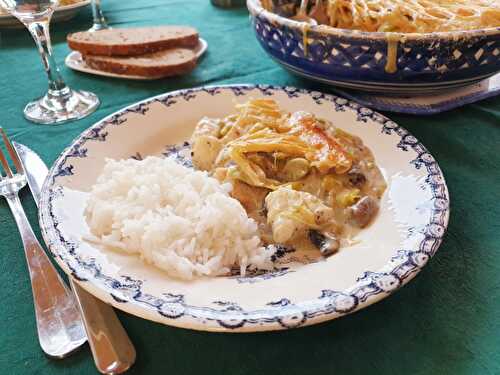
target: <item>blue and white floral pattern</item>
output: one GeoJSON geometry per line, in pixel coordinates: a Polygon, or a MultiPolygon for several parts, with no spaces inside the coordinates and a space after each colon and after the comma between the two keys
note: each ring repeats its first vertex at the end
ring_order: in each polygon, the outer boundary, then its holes
{"type": "MultiPolygon", "coordinates": [[[[500,28],[487,31],[455,32],[453,36],[435,33],[430,37],[412,37],[406,36],[394,38],[397,47],[396,72],[388,72],[388,40],[383,33],[370,33],[350,30],[330,29],[312,26],[306,29],[299,23],[266,11],[261,6],[261,0],[252,0],[248,2],[257,39],[266,52],[273,58],[288,69],[301,75],[335,85],[353,88],[375,90],[380,92],[395,91],[424,91],[461,86],[479,81],[500,71],[500,28]]],[[[280,10],[294,2],[297,6],[298,0],[288,0],[276,5],[275,13],[288,13],[280,10]]]]}
{"type": "MultiPolygon", "coordinates": [[[[136,305],[155,313],[149,318],[168,324],[205,330],[217,330],[247,331],[292,328],[315,323],[341,316],[367,306],[391,294],[415,276],[426,264],[439,247],[448,223],[449,211],[449,198],[447,188],[438,164],[419,141],[391,120],[369,109],[342,98],[318,92],[289,87],[239,85],[189,89],[166,94],[141,102],[103,120],[86,131],[66,149],[52,167],[42,193],[40,219],[43,235],[53,255],[66,272],[70,273],[85,286],[99,291],[98,296],[118,307],[136,313],[129,305],[136,305]],[[83,258],[78,252],[78,242],[73,238],[67,238],[61,228],[60,218],[55,210],[55,203],[65,194],[59,180],[75,173],[74,162],[88,156],[88,146],[95,142],[104,142],[108,140],[109,128],[125,125],[131,115],[144,116],[154,102],[168,107],[180,102],[188,102],[201,95],[215,96],[230,92],[236,97],[248,94],[270,96],[283,93],[290,98],[308,96],[321,106],[332,106],[336,111],[354,113],[362,126],[378,126],[382,136],[396,136],[399,140],[397,147],[403,153],[411,152],[415,156],[411,163],[413,169],[426,172],[425,182],[432,192],[432,216],[418,245],[408,249],[396,249],[390,262],[381,269],[367,271],[360,275],[356,283],[345,290],[318,289],[315,299],[304,301],[285,296],[268,302],[258,309],[247,309],[236,302],[216,299],[211,304],[199,306],[189,303],[184,294],[165,292],[156,296],[144,290],[144,282],[123,274],[118,278],[106,274],[95,259],[83,258]]],[[[247,277],[231,276],[237,284],[257,285],[277,277],[284,277],[298,271],[283,267],[268,274],[251,275],[247,277]]],[[[283,248],[276,248],[275,257],[286,256],[287,250],[283,248]]],[[[138,152],[134,157],[139,159],[144,156],[138,152]]],[[[170,153],[171,149],[164,151],[170,153]]]]}

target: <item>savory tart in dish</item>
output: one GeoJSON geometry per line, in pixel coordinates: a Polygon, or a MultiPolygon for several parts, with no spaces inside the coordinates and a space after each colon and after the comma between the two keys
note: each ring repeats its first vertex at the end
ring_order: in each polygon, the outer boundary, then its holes
{"type": "Polygon", "coordinates": [[[195,167],[209,172],[221,182],[230,182],[233,187],[231,194],[243,205],[249,216],[258,222],[260,235],[265,244],[276,243],[291,246],[298,249],[316,249],[326,256],[334,253],[341,247],[350,244],[354,235],[373,221],[378,211],[381,198],[386,188],[386,184],[371,152],[358,137],[348,133],[326,120],[304,111],[289,113],[281,110],[276,102],[270,99],[254,99],[236,106],[236,112],[221,119],[203,117],[198,124],[192,136],[192,160],[195,167]]]}
{"type": "MultiPolygon", "coordinates": [[[[292,19],[328,25],[336,28],[357,30],[373,32],[426,33],[484,29],[500,26],[500,0],[494,0],[315,0],[307,2],[309,6],[304,11],[307,15],[299,13],[299,2],[289,2],[289,8],[296,8],[292,19]]],[[[275,5],[269,0],[263,0],[262,4],[265,9],[272,11],[275,5]]]]}

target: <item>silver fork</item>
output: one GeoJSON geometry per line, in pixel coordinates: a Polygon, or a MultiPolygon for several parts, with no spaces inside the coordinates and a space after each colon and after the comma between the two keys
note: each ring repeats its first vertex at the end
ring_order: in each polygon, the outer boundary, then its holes
{"type": "Polygon", "coordinates": [[[6,175],[2,175],[2,168],[0,168],[0,195],[6,199],[17,224],[23,242],[31,283],[34,301],[38,336],[41,348],[48,356],[56,358],[63,358],[86,342],[86,335],[81,316],[72,293],[67,288],[36,238],[24,212],[18,193],[27,183],[25,173],[19,159],[1,126],[0,131],[3,141],[16,169],[15,173],[10,167],[8,161],[0,148],[0,162],[6,175]]]}

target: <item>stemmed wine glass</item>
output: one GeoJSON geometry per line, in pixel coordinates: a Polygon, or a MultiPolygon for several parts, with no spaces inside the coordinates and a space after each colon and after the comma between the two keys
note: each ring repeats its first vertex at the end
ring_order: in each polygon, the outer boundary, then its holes
{"type": "Polygon", "coordinates": [[[24,114],[27,119],[36,123],[49,124],[54,124],[82,118],[94,112],[100,103],[96,95],[90,92],[73,90],[67,86],[63,80],[52,53],[49,31],[49,25],[54,9],[58,4],[58,0],[0,0],[0,4],[11,14],[17,18],[27,27],[36,43],[41,56],[44,67],[48,77],[48,93],[41,98],[27,104],[24,110],[24,114]]]}
{"type": "Polygon", "coordinates": [[[110,28],[107,23],[102,11],[101,6],[100,4],[101,0],[92,0],[91,3],[93,18],[93,26],[87,31],[97,31],[110,28]]]}

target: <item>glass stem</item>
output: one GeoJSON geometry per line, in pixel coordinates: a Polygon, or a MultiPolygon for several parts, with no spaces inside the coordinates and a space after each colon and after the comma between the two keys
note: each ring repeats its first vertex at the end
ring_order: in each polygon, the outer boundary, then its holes
{"type": "Polygon", "coordinates": [[[63,80],[56,62],[52,55],[51,42],[49,32],[49,23],[47,19],[43,21],[36,21],[27,25],[32,36],[35,41],[42,59],[43,65],[48,77],[49,90],[49,94],[56,96],[61,95],[61,91],[67,91],[67,86],[63,80]]]}
{"type": "Polygon", "coordinates": [[[108,27],[101,8],[100,4],[100,0],[92,0],[91,3],[93,18],[94,27],[100,29],[104,29],[108,27]]]}

